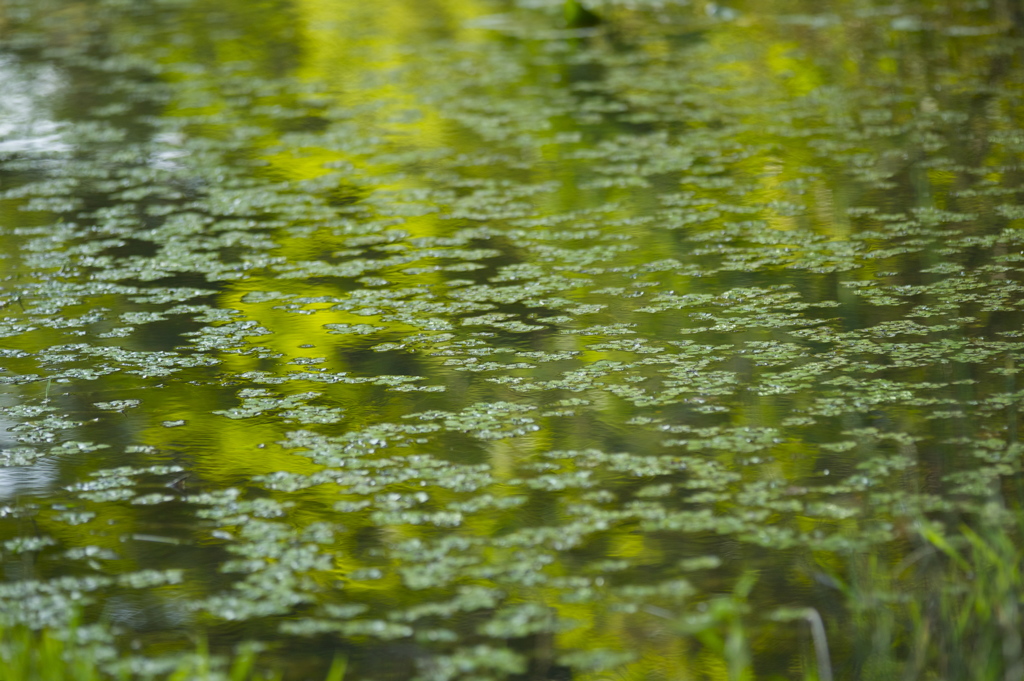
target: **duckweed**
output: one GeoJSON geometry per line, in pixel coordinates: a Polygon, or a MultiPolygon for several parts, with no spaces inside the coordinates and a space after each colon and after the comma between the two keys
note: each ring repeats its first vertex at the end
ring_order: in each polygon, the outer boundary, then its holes
{"type": "Polygon", "coordinates": [[[88,663],[90,678],[182,678],[193,671],[236,680],[280,669],[285,678],[378,679],[820,678],[1014,678],[1024,666],[1020,635],[1021,455],[1024,247],[1021,14],[1007,2],[729,2],[502,0],[271,2],[160,0],[148,3],[0,0],[0,119],[0,657],[38,666],[25,641],[88,663]]]}

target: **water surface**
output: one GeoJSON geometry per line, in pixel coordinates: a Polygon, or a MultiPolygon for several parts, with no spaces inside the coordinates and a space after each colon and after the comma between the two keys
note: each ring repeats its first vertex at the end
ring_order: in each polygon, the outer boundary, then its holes
{"type": "MultiPolygon", "coordinates": [[[[595,3],[596,27],[566,29],[560,2],[481,0],[154,0],[0,0],[0,537],[3,541],[0,609],[13,620],[62,628],[71,604],[138,670],[158,669],[160,656],[193,648],[200,631],[220,653],[247,639],[267,643],[266,661],[295,678],[320,678],[336,653],[349,660],[347,679],[806,679],[822,673],[807,618],[822,617],[837,678],[887,678],[892,664],[949,676],[969,667],[971,651],[908,639],[894,622],[910,611],[926,635],[945,620],[932,580],[977,528],[1012,528],[1021,497],[1018,365],[1024,357],[1024,171],[1024,44],[1014,3],[876,2],[595,3]]],[[[1017,627],[993,637],[1005,657],[1017,627]]]]}

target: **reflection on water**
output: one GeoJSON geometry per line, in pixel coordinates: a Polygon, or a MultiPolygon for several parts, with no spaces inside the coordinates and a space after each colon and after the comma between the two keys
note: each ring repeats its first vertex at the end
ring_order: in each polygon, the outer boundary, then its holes
{"type": "Polygon", "coordinates": [[[7,467],[0,471],[0,500],[9,501],[28,494],[47,492],[52,488],[57,477],[57,467],[49,462],[40,462],[30,468],[20,467],[7,467]]]}
{"type": "Polygon", "coordinates": [[[60,133],[60,124],[53,119],[47,101],[58,94],[64,85],[58,70],[49,65],[25,65],[8,55],[0,63],[0,86],[5,94],[0,105],[0,153],[39,152],[54,152],[69,151],[70,147],[63,139],[60,133]]]}
{"type": "Polygon", "coordinates": [[[1019,426],[1023,240],[1020,22],[1011,4],[769,2],[695,5],[603,2],[584,28],[566,27],[562,2],[284,0],[145,3],[0,0],[0,217],[0,389],[4,394],[0,482],[4,612],[15,620],[60,627],[69,603],[108,625],[125,660],[189,649],[188,633],[205,631],[217,651],[251,638],[269,643],[266,662],[318,679],[337,652],[350,662],[346,678],[750,678],[824,678],[831,663],[838,678],[961,678],[983,662],[997,676],[1020,665],[1019,602],[1019,426]]]}

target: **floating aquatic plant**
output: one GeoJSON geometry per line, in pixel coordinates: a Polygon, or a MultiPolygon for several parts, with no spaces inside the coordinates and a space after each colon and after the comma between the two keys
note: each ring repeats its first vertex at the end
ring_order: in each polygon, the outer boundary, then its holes
{"type": "Polygon", "coordinates": [[[1021,208],[1020,19],[1005,3],[667,3],[653,0],[442,2],[429,11],[409,0],[290,4],[162,0],[142,6],[0,0],[0,82],[8,85],[0,134],[0,607],[8,618],[0,644],[34,670],[64,655],[53,674],[259,676],[255,659],[290,678],[604,678],[820,678],[1009,678],[1019,673],[1019,505],[1024,213],[1021,208]],[[249,639],[267,647],[221,664],[193,640],[225,654],[249,639]],[[62,615],[82,611],[77,630],[62,615]]]}

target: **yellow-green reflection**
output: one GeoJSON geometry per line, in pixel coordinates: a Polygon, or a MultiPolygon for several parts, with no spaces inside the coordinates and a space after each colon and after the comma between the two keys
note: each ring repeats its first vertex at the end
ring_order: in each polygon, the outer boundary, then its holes
{"type": "MultiPolygon", "coordinates": [[[[154,632],[204,626],[225,642],[248,636],[277,641],[286,659],[305,645],[352,654],[354,675],[435,678],[781,678],[819,675],[801,620],[769,617],[781,606],[817,607],[828,620],[837,667],[850,671],[891,659],[942,672],[963,662],[915,648],[862,652],[872,617],[852,604],[862,589],[879,599],[938,578],[937,551],[955,551],[927,522],[1015,505],[1020,297],[1018,51],[1004,10],[853,4],[829,8],[789,2],[641,10],[605,5],[596,28],[564,29],[560,12],[493,2],[161,3],[139,10],[67,3],[62,28],[42,13],[1,12],[27,43],[86,47],[16,58],[56,63],[70,74],[64,120],[77,155],[48,164],[7,159],[12,185],[1,206],[11,285],[1,295],[10,350],[5,413],[16,426],[5,454],[13,470],[49,456],[61,473],[35,509],[12,502],[3,529],[8,582],[132,574],[151,568],[170,572],[95,585],[96,613],[133,628],[132,599],[156,603],[140,616],[154,632]],[[54,537],[55,547],[26,548],[17,537],[54,537]],[[118,85],[88,94],[93,79],[118,85]],[[133,398],[138,407],[95,407],[133,398]],[[852,620],[861,639],[841,638],[852,620]]],[[[910,608],[921,632],[947,615],[910,608]]]]}

